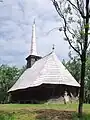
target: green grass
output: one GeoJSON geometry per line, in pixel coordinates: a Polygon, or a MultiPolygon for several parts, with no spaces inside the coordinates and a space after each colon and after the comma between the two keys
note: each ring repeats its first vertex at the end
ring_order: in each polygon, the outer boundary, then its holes
{"type": "MultiPolygon", "coordinates": [[[[77,111],[76,113],[78,106],[78,104],[66,104],[68,105],[62,104],[0,104],[0,120],[79,120],[78,117],[77,116],[77,111]]],[[[90,104],[84,104],[83,117],[84,118],[80,119],[81,120],[90,120],[90,104]]]]}

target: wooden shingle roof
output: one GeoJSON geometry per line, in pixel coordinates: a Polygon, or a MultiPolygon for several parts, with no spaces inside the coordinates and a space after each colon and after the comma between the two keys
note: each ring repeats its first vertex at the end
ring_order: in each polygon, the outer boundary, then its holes
{"type": "Polygon", "coordinates": [[[53,52],[51,52],[51,53],[37,61],[36,61],[32,67],[27,69],[16,82],[8,92],[9,92],[21,89],[26,89],[26,88],[38,86],[42,84],[62,84],[72,86],[80,87],[80,85],[74,78],[70,73],[60,61],[57,57],[55,53],[53,52]]]}

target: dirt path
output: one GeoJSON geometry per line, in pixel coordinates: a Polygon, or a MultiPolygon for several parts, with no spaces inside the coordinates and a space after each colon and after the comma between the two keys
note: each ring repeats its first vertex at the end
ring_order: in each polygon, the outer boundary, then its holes
{"type": "Polygon", "coordinates": [[[74,112],[72,111],[66,111],[54,110],[50,109],[48,110],[40,110],[36,111],[38,115],[35,117],[39,120],[72,120],[72,114],[74,114],[74,112]]]}

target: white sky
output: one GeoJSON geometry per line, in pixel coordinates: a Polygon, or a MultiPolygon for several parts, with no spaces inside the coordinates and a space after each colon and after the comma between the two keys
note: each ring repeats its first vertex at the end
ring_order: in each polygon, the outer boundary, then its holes
{"type": "Polygon", "coordinates": [[[48,34],[47,33],[52,29],[56,27],[59,27],[61,23],[62,24],[56,11],[51,1],[49,0],[3,0],[2,4],[1,2],[0,5],[0,64],[3,64],[14,65],[18,67],[22,67],[21,66],[26,64],[25,58],[29,55],[30,51],[30,45],[31,39],[32,25],[34,17],[36,20],[36,31],[37,43],[38,53],[43,56],[51,52],[52,48],[52,45],[55,44],[55,51],[60,60],[64,59],[67,60],[68,58],[68,53],[69,51],[67,42],[63,40],[63,34],[58,31],[59,30],[54,30],[48,34]]]}

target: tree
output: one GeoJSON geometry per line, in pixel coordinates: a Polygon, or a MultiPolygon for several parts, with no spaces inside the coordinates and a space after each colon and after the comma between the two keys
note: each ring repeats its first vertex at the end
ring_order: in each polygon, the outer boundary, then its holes
{"type": "Polygon", "coordinates": [[[89,55],[86,62],[86,70],[85,83],[85,90],[84,94],[85,94],[84,102],[86,103],[90,103],[90,55],[89,55]]]}
{"type": "Polygon", "coordinates": [[[71,59],[68,61],[64,63],[64,65],[69,71],[76,80],[78,83],[80,80],[80,69],[81,65],[80,60],[76,57],[74,57],[71,61],[71,59]]]}
{"type": "Polygon", "coordinates": [[[64,32],[66,42],[67,40],[71,48],[73,48],[73,49],[79,56],[81,60],[81,71],[80,90],[79,98],[78,115],[80,117],[82,117],[82,111],[84,99],[84,93],[85,77],[85,73],[86,61],[87,53],[87,49],[89,45],[89,38],[88,40],[89,32],[89,24],[90,14],[90,10],[89,6],[90,6],[89,0],[74,0],[73,2],[70,0],[63,0],[55,1],[57,0],[52,0],[54,6],[56,10],[60,17],[61,18],[63,19],[63,26],[59,28],[59,30],[64,32]]]}
{"type": "Polygon", "coordinates": [[[22,73],[23,72],[25,68],[24,67],[21,69],[15,68],[17,67],[10,67],[6,65],[1,65],[0,68],[0,102],[6,103],[8,99],[8,93],[7,92],[16,81],[22,73]]]}
{"type": "MultiPolygon", "coordinates": [[[[75,58],[68,60],[70,61],[64,62],[63,63],[64,65],[69,71],[75,79],[79,82],[80,78],[80,71],[81,63],[77,56],[73,57],[75,58]]],[[[90,54],[87,58],[86,65],[86,72],[85,81],[85,85],[84,96],[85,94],[84,99],[84,103],[90,103],[90,54]]]]}

